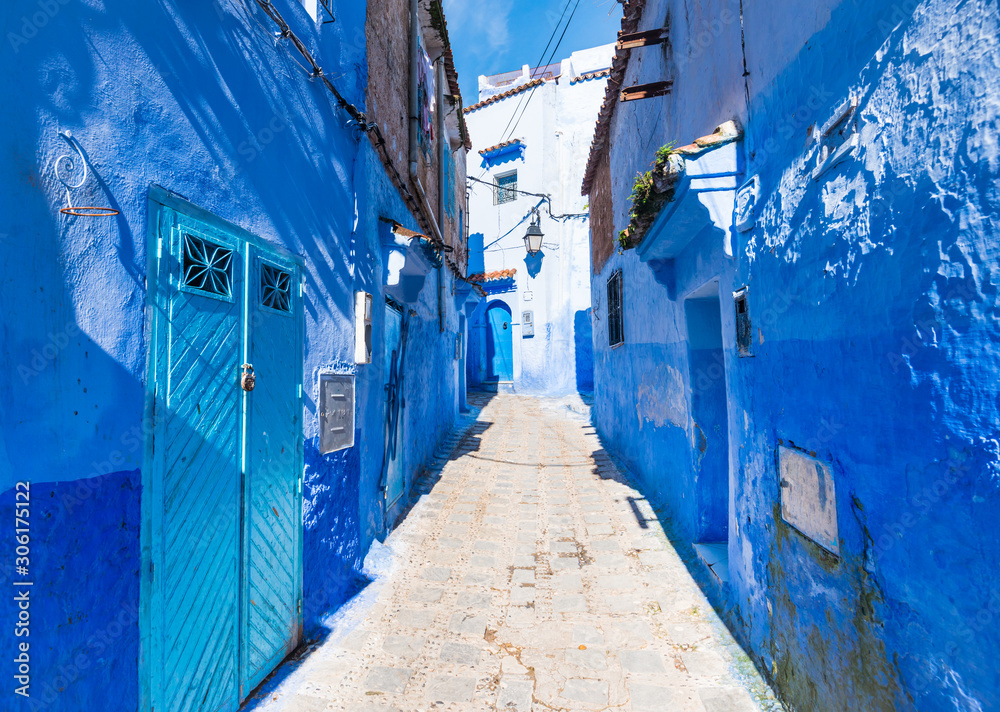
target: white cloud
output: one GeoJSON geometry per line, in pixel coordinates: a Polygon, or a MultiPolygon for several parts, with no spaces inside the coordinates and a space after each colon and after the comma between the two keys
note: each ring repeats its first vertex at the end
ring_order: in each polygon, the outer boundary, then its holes
{"type": "Polygon", "coordinates": [[[483,59],[506,55],[509,49],[511,3],[490,5],[472,0],[444,0],[443,4],[453,45],[460,45],[464,52],[476,59],[483,59]]]}

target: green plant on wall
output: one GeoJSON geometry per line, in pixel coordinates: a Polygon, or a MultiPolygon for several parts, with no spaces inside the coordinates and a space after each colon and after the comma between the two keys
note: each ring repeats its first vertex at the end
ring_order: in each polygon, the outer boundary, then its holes
{"type": "Polygon", "coordinates": [[[671,142],[658,148],[650,170],[637,174],[630,197],[631,205],[629,226],[619,232],[618,238],[619,246],[623,249],[629,249],[638,245],[664,205],[673,199],[675,183],[680,174],[671,158],[675,152],[675,142],[671,142]]]}
{"type": "Polygon", "coordinates": [[[675,152],[676,140],[662,146],[656,151],[655,158],[653,165],[656,166],[661,166],[666,164],[670,156],[675,152]]]}

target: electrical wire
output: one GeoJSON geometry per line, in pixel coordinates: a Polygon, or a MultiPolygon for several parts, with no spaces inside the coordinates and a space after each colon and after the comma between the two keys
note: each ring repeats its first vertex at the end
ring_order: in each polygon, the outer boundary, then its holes
{"type": "MultiPolygon", "coordinates": [[[[393,182],[400,191],[414,214],[425,221],[429,222],[411,192],[388,152],[385,139],[377,123],[368,121],[365,113],[346,100],[323,70],[301,39],[293,32],[283,17],[270,0],[253,0],[278,27],[279,32],[273,34],[279,41],[287,38],[309,66],[307,68],[283,47],[289,57],[311,80],[320,79],[333,96],[338,107],[345,111],[359,130],[375,137],[374,143],[376,148],[382,155],[382,163],[391,170],[393,182]]],[[[456,277],[464,279],[459,268],[446,254],[454,249],[435,236],[426,236],[434,247],[440,251],[444,261],[456,277]]],[[[236,0],[243,5],[247,14],[264,32],[266,36],[271,36],[270,32],[254,15],[251,8],[247,4],[249,0],[236,0]]]]}
{"type": "MultiPolygon", "coordinates": [[[[548,65],[544,61],[545,55],[560,28],[563,19],[573,0],[567,0],[559,19],[553,29],[548,41],[543,49],[538,61],[533,69],[539,69],[548,65]]],[[[507,130],[511,128],[511,124],[525,100],[530,101],[531,96],[537,88],[537,86],[531,89],[528,93],[520,96],[508,122],[501,133],[501,136],[507,134],[507,130]]],[[[483,169],[479,175],[479,179],[488,172],[488,169],[483,169]]],[[[529,81],[534,79],[533,74],[529,76],[529,81]]],[[[507,139],[502,139],[497,143],[501,143],[507,139]]],[[[514,127],[511,131],[516,130],[517,123],[514,127]]],[[[577,6],[580,0],[576,0],[577,6]]],[[[577,7],[574,7],[574,14],[577,7]]],[[[565,36],[565,29],[562,35],[565,36]]]]}
{"type": "MultiPolygon", "coordinates": [[[[563,9],[562,13],[553,30],[546,45],[543,49],[539,58],[538,63],[534,66],[537,70],[546,66],[543,62],[545,56],[556,34],[569,7],[573,0],[567,0],[566,4],[563,9]]],[[[515,107],[507,124],[501,132],[501,136],[505,135],[510,128],[514,118],[526,97],[523,93],[515,107]]],[[[534,80],[533,74],[529,76],[529,80],[534,80]]],[[[533,90],[527,95],[533,94],[533,90]]],[[[503,139],[498,143],[503,143],[503,139]]]]}
{"type": "MultiPolygon", "coordinates": [[[[430,222],[411,192],[388,152],[385,139],[377,123],[369,122],[365,113],[345,99],[302,41],[291,29],[283,17],[270,0],[253,0],[278,28],[279,32],[272,34],[257,18],[246,0],[233,0],[242,5],[247,17],[259,26],[268,38],[288,39],[309,66],[305,66],[299,61],[282,45],[286,55],[312,80],[319,79],[333,96],[337,106],[350,116],[351,120],[359,130],[368,135],[377,150],[381,155],[382,163],[391,171],[391,179],[418,221],[429,226],[430,222]]],[[[456,278],[465,280],[458,266],[447,255],[454,249],[432,234],[426,238],[440,253],[443,261],[456,278]]],[[[427,232],[432,232],[424,227],[427,232]]]]}
{"type": "Polygon", "coordinates": [[[552,212],[551,196],[548,194],[535,193],[505,186],[500,186],[496,183],[482,180],[478,178],[467,176],[468,180],[492,187],[494,190],[501,189],[507,192],[514,192],[529,196],[543,198],[542,202],[547,203],[547,210],[551,219],[562,220],[572,218],[580,218],[589,216],[589,212],[564,214],[556,214],[552,212]]]}
{"type": "MultiPolygon", "coordinates": [[[[573,10],[556,45],[550,54],[544,66],[546,66],[551,63],[562,42],[580,4],[580,0],[576,0],[573,10]]],[[[516,130],[521,120],[524,116],[535,92],[536,86],[529,93],[519,116],[513,127],[511,128],[510,133],[506,138],[501,139],[500,144],[509,139],[516,130]]]]}

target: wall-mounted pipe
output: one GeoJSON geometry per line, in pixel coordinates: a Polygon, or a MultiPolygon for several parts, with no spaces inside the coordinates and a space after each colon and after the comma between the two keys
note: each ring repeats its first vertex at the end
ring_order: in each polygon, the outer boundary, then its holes
{"type": "MultiPolygon", "coordinates": [[[[436,72],[436,103],[438,110],[438,141],[439,145],[438,168],[438,226],[445,226],[446,195],[446,176],[445,161],[450,159],[449,152],[449,145],[446,134],[444,103],[444,83],[445,79],[444,60],[443,56],[437,61],[436,72]]],[[[445,287],[444,268],[443,264],[438,270],[438,304],[439,330],[444,333],[445,327],[445,287]]]]}
{"type": "MultiPolygon", "coordinates": [[[[419,39],[420,34],[419,19],[419,0],[410,0],[410,29],[409,48],[410,52],[409,73],[409,178],[414,187],[418,202],[430,225],[435,237],[443,249],[446,244],[439,226],[439,222],[431,208],[419,176],[417,158],[419,122],[418,73],[418,62],[421,61],[419,39]]],[[[438,302],[440,329],[444,329],[443,304],[443,265],[439,268],[439,287],[438,302]]],[[[439,104],[439,116],[442,109],[439,104]]]]}

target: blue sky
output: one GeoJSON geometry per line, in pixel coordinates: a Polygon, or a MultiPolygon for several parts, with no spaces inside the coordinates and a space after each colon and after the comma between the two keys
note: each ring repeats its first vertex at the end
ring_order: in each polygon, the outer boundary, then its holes
{"type": "Polygon", "coordinates": [[[564,9],[569,7],[551,46],[557,42],[568,17],[576,4],[575,15],[552,61],[556,62],[569,56],[571,52],[613,42],[620,27],[621,5],[615,0],[510,0],[488,3],[477,0],[443,0],[454,57],[461,84],[463,99],[466,106],[478,102],[478,75],[489,75],[519,69],[524,63],[533,66],[545,63],[552,48],[548,50],[544,59],[539,62],[543,50],[550,39],[564,9]]]}

